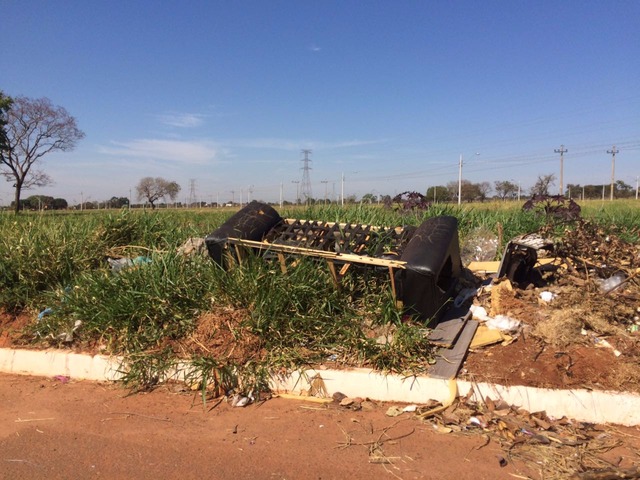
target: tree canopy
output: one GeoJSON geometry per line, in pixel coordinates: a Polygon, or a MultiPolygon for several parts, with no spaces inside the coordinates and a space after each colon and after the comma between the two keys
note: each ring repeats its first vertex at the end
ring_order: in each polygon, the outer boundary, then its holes
{"type": "Polygon", "coordinates": [[[151,204],[152,208],[155,208],[155,203],[160,199],[168,197],[173,200],[174,200],[181,189],[180,185],[174,181],[169,181],[160,177],[146,177],[141,179],[136,188],[138,200],[145,200],[151,204]]]}
{"type": "MultiPolygon", "coordinates": [[[[52,178],[36,167],[42,157],[51,152],[58,151],[69,151],[74,149],[78,141],[84,138],[84,134],[77,126],[76,119],[67,112],[63,107],[54,106],[48,98],[31,99],[20,95],[11,101],[8,108],[1,115],[6,135],[6,145],[0,149],[0,172],[15,188],[14,208],[16,213],[19,213],[21,190],[37,186],[44,186],[52,183],[52,178]]],[[[6,97],[1,97],[0,103],[4,103],[6,97]]]]}

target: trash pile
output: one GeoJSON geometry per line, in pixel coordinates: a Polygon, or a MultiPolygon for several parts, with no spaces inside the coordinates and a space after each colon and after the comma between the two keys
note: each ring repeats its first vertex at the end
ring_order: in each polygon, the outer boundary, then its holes
{"type": "MultiPolygon", "coordinates": [[[[619,232],[613,227],[607,232],[586,220],[578,220],[572,229],[565,229],[559,237],[552,238],[551,230],[514,239],[508,244],[496,274],[481,274],[473,288],[460,292],[455,304],[470,303],[473,318],[481,324],[469,348],[473,352],[481,352],[489,364],[483,372],[481,359],[470,354],[462,373],[472,373],[476,379],[521,383],[522,378],[510,378],[515,373],[528,370],[543,372],[543,368],[529,368],[544,361],[555,362],[554,369],[564,369],[564,380],[558,385],[549,385],[549,378],[539,378],[540,386],[582,386],[623,390],[640,391],[640,246],[625,239],[634,237],[638,232],[619,232]],[[616,361],[615,373],[610,364],[597,354],[591,359],[581,350],[580,355],[574,354],[579,347],[592,350],[597,347],[609,350],[611,362],[616,361]],[[574,368],[578,357],[589,366],[581,370],[593,378],[575,378],[579,368],[574,368]],[[508,354],[495,348],[484,348],[497,343],[508,348],[508,354]]],[[[535,385],[534,377],[527,380],[535,385]]]]}
{"type": "Polygon", "coordinates": [[[531,470],[540,472],[540,477],[548,480],[574,478],[579,479],[640,478],[636,476],[624,476],[630,472],[638,473],[638,467],[619,457],[617,464],[607,458],[607,453],[624,444],[606,428],[587,423],[571,421],[566,418],[551,418],[544,412],[531,413],[488,398],[479,404],[461,396],[454,403],[444,409],[428,405],[419,408],[416,412],[417,417],[441,434],[483,435],[485,441],[478,449],[487,447],[492,442],[500,447],[503,453],[495,458],[502,466],[524,464],[531,470]]]}

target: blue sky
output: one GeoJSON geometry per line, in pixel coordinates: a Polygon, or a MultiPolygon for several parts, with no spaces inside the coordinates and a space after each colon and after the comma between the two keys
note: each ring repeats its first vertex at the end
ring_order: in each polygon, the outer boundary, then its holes
{"type": "MultiPolygon", "coordinates": [[[[49,155],[42,166],[56,184],[24,193],[61,196],[70,201],[127,196],[143,176],[161,176],[179,183],[187,197],[190,179],[196,179],[196,194],[206,201],[227,200],[251,188],[255,199],[277,200],[282,182],[286,199],[293,200],[302,172],[301,149],[312,149],[312,190],[316,198],[339,191],[343,171],[346,194],[392,194],[457,181],[459,155],[464,155],[463,177],[474,181],[514,180],[527,189],[540,174],[559,173],[559,156],[553,150],[566,145],[564,183],[608,183],[611,175],[611,147],[617,145],[616,178],[634,186],[640,167],[640,1],[236,1],[60,1],[0,0],[3,21],[0,48],[0,87],[7,95],[49,98],[75,116],[86,136],[73,152],[49,155]]],[[[11,183],[0,183],[0,205],[12,200],[11,183]]]]}

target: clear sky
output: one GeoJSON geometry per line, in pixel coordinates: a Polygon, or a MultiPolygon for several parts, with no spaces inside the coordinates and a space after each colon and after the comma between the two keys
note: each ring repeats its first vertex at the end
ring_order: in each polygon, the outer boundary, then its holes
{"type": "MultiPolygon", "coordinates": [[[[559,155],[553,151],[565,144],[564,183],[608,183],[611,175],[611,148],[617,145],[616,178],[634,186],[640,171],[640,1],[515,1],[352,1],[194,1],[0,0],[0,89],[11,96],[47,97],[73,114],[86,135],[73,152],[49,155],[42,166],[56,184],[23,193],[61,196],[71,202],[126,196],[143,176],[161,176],[182,185],[181,197],[188,196],[190,179],[196,179],[196,194],[205,201],[227,201],[252,187],[252,198],[276,202],[282,182],[286,199],[293,200],[302,172],[301,149],[311,149],[313,196],[338,193],[344,172],[346,194],[392,194],[457,181],[459,156],[464,158],[463,177],[473,181],[512,180],[529,189],[539,174],[559,174],[559,155]]],[[[11,184],[1,182],[0,203],[7,204],[12,198],[11,184]]]]}

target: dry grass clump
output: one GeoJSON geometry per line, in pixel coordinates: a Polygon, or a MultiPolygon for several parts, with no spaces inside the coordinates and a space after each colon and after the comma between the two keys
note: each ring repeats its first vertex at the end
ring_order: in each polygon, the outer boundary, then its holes
{"type": "Polygon", "coordinates": [[[557,310],[553,311],[549,316],[541,320],[534,325],[531,331],[533,336],[542,340],[546,343],[561,348],[583,341],[583,336],[580,334],[583,327],[583,319],[584,311],[580,308],[569,308],[571,309],[557,310]]]}

